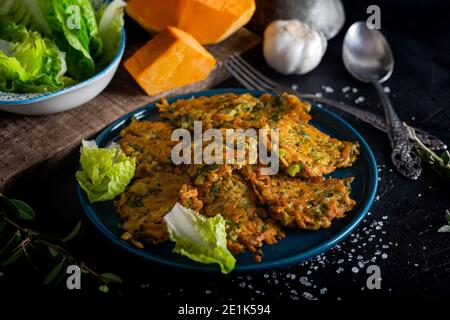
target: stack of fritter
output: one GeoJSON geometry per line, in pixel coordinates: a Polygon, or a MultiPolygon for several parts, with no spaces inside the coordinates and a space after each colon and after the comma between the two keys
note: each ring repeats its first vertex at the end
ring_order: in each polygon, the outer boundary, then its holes
{"type": "MultiPolygon", "coordinates": [[[[228,238],[227,246],[234,255],[247,250],[252,253],[257,261],[261,260],[263,243],[272,244],[285,237],[282,226],[313,230],[330,227],[332,219],[343,217],[355,207],[355,201],[350,198],[352,178],[342,179],[326,178],[322,177],[338,168],[351,166],[359,153],[358,144],[332,138],[308,124],[310,105],[291,95],[273,95],[265,94],[257,98],[249,94],[223,94],[214,96],[179,100],[171,104],[164,100],[158,105],[161,115],[167,122],[134,121],[121,132],[121,147],[127,155],[136,157],[137,166],[135,179],[115,204],[123,222],[124,238],[139,246],[143,243],[158,244],[168,240],[168,235],[163,219],[177,201],[187,207],[191,208],[208,217],[220,214],[225,218],[228,238]],[[275,175],[262,175],[260,170],[263,165],[246,162],[218,164],[204,164],[174,165],[171,160],[172,148],[179,142],[171,140],[171,133],[177,128],[194,129],[194,121],[202,121],[204,131],[209,128],[226,129],[253,129],[274,128],[279,129],[279,157],[282,171],[275,175]]],[[[271,141],[267,140],[267,147],[271,148],[271,141]]]]}

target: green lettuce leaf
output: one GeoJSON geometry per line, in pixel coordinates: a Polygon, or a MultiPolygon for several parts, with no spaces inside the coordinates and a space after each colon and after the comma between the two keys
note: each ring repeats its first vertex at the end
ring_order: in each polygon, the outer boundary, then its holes
{"type": "Polygon", "coordinates": [[[46,92],[62,88],[73,82],[71,79],[64,77],[66,70],[65,56],[58,48],[54,42],[41,36],[37,31],[28,31],[25,25],[21,25],[5,18],[0,18],[0,91],[11,92],[46,92]]]}
{"type": "Polygon", "coordinates": [[[46,20],[40,8],[39,2],[48,0],[0,0],[0,17],[7,17],[13,21],[18,24],[22,24],[31,29],[37,31],[41,32],[45,36],[51,36],[51,31],[50,26],[46,20]]]}
{"type": "Polygon", "coordinates": [[[96,71],[94,59],[100,57],[103,53],[103,47],[101,39],[98,36],[98,26],[95,12],[89,0],[38,0],[40,8],[46,20],[49,24],[57,44],[62,51],[66,52],[66,56],[69,73],[77,80],[83,80],[94,75],[96,71]]]}
{"type": "Polygon", "coordinates": [[[219,264],[222,273],[229,273],[234,269],[236,260],[227,248],[226,243],[226,238],[225,221],[221,215],[209,218],[204,217],[192,210],[184,207],[177,203],[169,213],[164,218],[167,225],[170,238],[175,244],[174,252],[186,256],[195,261],[203,263],[215,263],[219,264]]]}
{"type": "Polygon", "coordinates": [[[100,62],[100,67],[104,67],[112,61],[116,55],[119,49],[121,41],[122,31],[124,24],[124,8],[127,4],[122,0],[113,0],[109,5],[99,10],[99,35],[102,40],[104,49],[104,54],[100,62]]]}
{"type": "Polygon", "coordinates": [[[114,144],[108,148],[98,148],[94,141],[83,141],[81,151],[80,162],[82,169],[76,172],[76,178],[80,186],[86,192],[90,202],[105,201],[114,199],[118,195],[122,193],[133,177],[135,173],[135,159],[126,156],[116,144],[114,144]]]}

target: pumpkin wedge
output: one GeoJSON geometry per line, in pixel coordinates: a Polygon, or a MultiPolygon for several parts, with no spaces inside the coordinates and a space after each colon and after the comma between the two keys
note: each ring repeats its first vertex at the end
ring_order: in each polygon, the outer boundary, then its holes
{"type": "Polygon", "coordinates": [[[255,11],[255,0],[132,0],[128,2],[127,13],[143,27],[149,31],[153,32],[162,30],[166,26],[174,26],[187,32],[194,36],[201,44],[212,44],[217,43],[225,39],[244,25],[248,23],[255,11]]]}
{"type": "Polygon", "coordinates": [[[209,74],[214,68],[216,64],[215,58],[194,38],[189,34],[174,27],[167,27],[141,48],[132,56],[123,63],[125,67],[142,88],[149,95],[155,95],[164,91],[194,83],[206,79],[209,74]]]}

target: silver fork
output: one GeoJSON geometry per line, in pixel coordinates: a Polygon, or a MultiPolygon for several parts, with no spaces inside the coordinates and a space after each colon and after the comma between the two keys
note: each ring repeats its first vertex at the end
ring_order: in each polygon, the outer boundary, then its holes
{"type": "MultiPolygon", "coordinates": [[[[309,94],[301,93],[286,86],[277,83],[262,74],[247,62],[238,54],[234,53],[224,63],[226,68],[245,88],[254,90],[267,91],[275,93],[280,93],[284,92],[295,95],[302,99],[315,101],[338,109],[354,116],[382,131],[387,133],[387,126],[384,118],[367,111],[351,106],[347,104],[323,97],[319,97],[313,94],[309,94]]],[[[417,136],[426,146],[433,150],[443,150],[447,149],[447,145],[437,137],[421,129],[414,128],[417,136]]]]}

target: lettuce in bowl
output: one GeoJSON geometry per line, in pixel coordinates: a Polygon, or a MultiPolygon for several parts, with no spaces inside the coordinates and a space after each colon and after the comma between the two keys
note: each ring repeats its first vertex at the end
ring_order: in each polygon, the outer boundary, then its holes
{"type": "Polygon", "coordinates": [[[87,141],[83,140],[80,152],[81,154],[80,158],[81,170],[76,171],[76,178],[80,186],[86,193],[90,202],[94,202],[112,200],[118,195],[122,193],[130,182],[134,175],[136,166],[135,159],[125,155],[117,144],[113,144],[106,148],[98,148],[95,141],[87,141]]]}
{"type": "Polygon", "coordinates": [[[0,0],[0,67],[0,91],[16,93],[44,93],[64,88],[92,77],[112,62],[119,49],[123,24],[124,8],[126,4],[123,0],[104,1],[84,0],[0,0]],[[24,47],[31,52],[26,61],[18,54],[17,50],[24,47]],[[45,42],[45,48],[41,45],[45,42]]]}

